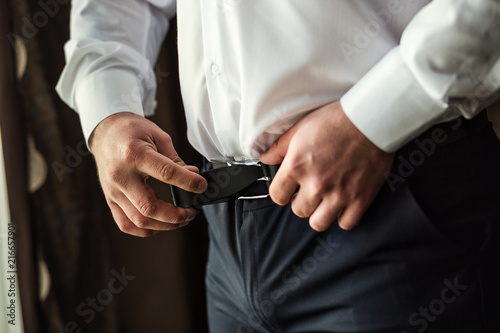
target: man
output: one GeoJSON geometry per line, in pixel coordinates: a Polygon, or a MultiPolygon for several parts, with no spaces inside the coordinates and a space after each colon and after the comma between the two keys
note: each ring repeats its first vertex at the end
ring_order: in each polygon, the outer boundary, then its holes
{"type": "Polygon", "coordinates": [[[154,111],[155,85],[152,68],[171,17],[177,12],[180,76],[190,142],[208,159],[207,169],[218,167],[217,162],[281,164],[269,188],[270,198],[262,198],[267,192],[265,182],[257,181],[245,189],[244,198],[233,197],[204,208],[210,227],[211,244],[207,275],[209,327],[214,332],[483,332],[484,326],[477,253],[485,245],[490,224],[498,219],[500,146],[481,110],[495,100],[500,80],[500,3],[496,1],[348,1],[190,0],[182,1],[84,0],[73,1],[71,39],[66,46],[67,64],[57,88],[61,97],[80,113],[83,130],[97,164],[103,191],[120,230],[141,237],[187,225],[197,214],[193,208],[179,208],[158,199],[146,182],[150,176],[192,193],[204,193],[208,184],[195,167],[183,164],[168,135],[143,117],[154,111]]]}

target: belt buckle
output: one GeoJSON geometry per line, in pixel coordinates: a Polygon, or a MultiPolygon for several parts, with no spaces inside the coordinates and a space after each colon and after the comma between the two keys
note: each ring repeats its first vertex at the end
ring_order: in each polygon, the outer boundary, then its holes
{"type": "MultiPolygon", "coordinates": [[[[257,160],[257,161],[252,160],[250,161],[228,161],[227,164],[229,167],[234,166],[250,166],[260,167],[264,169],[268,166],[261,163],[261,162],[257,160]]],[[[266,194],[249,196],[240,196],[236,199],[262,199],[270,197],[269,193],[266,194]]],[[[257,179],[256,181],[266,181],[269,189],[269,187],[270,183],[274,174],[271,176],[268,171],[267,174],[264,170],[264,172],[265,176],[262,177],[257,179]]]]}

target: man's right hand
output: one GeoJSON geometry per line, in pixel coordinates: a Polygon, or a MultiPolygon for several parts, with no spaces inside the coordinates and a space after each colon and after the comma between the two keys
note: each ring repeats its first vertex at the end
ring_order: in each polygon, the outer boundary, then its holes
{"type": "Polygon", "coordinates": [[[172,230],[187,225],[196,215],[195,210],[176,207],[170,203],[158,199],[154,191],[147,183],[149,177],[155,178],[165,183],[171,184],[188,191],[199,193],[204,192],[207,186],[206,180],[198,174],[199,170],[194,166],[187,166],[176,153],[169,135],[152,122],[143,117],[132,113],[122,112],[111,116],[103,120],[94,130],[89,141],[89,146],[96,160],[100,182],[107,201],[117,225],[123,232],[142,237],[149,236],[165,230],[172,230]]]}

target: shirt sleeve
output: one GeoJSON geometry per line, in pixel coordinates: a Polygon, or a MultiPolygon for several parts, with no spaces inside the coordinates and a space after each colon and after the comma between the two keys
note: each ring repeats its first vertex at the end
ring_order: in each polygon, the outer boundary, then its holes
{"type": "Polygon", "coordinates": [[[104,119],[113,114],[126,111],[142,115],[152,115],[155,108],[156,81],[153,66],[156,61],[162,43],[169,26],[169,19],[175,15],[176,5],[175,0],[72,0],[70,32],[70,40],[65,44],[66,65],[55,89],[62,99],[79,114],[85,139],[88,140],[95,127],[104,119]]]}
{"type": "Polygon", "coordinates": [[[470,119],[496,98],[500,85],[500,0],[434,0],[420,11],[412,20],[403,33],[400,44],[386,55],[341,98],[341,104],[347,116],[364,135],[381,149],[388,152],[395,151],[433,125],[462,115],[470,119]]]}

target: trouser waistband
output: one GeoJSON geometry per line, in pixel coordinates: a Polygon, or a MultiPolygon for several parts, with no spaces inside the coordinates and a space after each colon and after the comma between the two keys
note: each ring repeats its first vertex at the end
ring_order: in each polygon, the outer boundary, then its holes
{"type": "MultiPolygon", "coordinates": [[[[260,198],[268,195],[266,190],[259,194],[245,195],[245,189],[256,182],[264,180],[268,187],[280,165],[267,165],[257,161],[249,163],[243,162],[234,162],[213,164],[211,169],[200,174],[208,181],[208,188],[204,193],[199,194],[186,191],[174,186],[171,187],[173,200],[176,206],[185,208],[192,207],[199,208],[204,205],[225,202],[232,200],[239,197],[246,198],[260,198]]],[[[487,126],[488,122],[486,112],[482,111],[479,115],[470,120],[461,117],[449,122],[438,124],[430,128],[414,140],[413,143],[421,146],[425,149],[431,145],[433,149],[437,146],[442,146],[463,139],[487,126]]],[[[410,144],[405,147],[412,147],[410,144]]]]}

